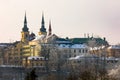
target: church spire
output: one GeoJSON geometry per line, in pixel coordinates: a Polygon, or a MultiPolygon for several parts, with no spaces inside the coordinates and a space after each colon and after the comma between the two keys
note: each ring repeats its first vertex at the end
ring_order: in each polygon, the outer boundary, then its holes
{"type": "Polygon", "coordinates": [[[44,14],[42,12],[42,22],[41,23],[43,28],[44,26],[44,22],[45,24],[44,19],[44,14]]]}
{"type": "Polygon", "coordinates": [[[41,27],[39,33],[39,35],[44,34],[45,36],[47,32],[46,31],[44,18],[44,14],[42,12],[42,16],[41,27]]]}
{"type": "Polygon", "coordinates": [[[27,23],[26,15],[26,11],[25,14],[24,23],[27,23]]]}
{"type": "Polygon", "coordinates": [[[51,21],[49,21],[49,31],[48,35],[49,37],[52,33],[51,25],[51,21]]]}
{"type": "Polygon", "coordinates": [[[24,27],[22,29],[23,32],[28,32],[29,28],[28,30],[27,23],[26,13],[25,11],[24,23],[24,27]]]}
{"type": "Polygon", "coordinates": [[[21,36],[21,41],[27,43],[29,40],[29,28],[27,26],[27,20],[26,13],[25,11],[24,24],[24,25],[22,29],[21,36]]]}

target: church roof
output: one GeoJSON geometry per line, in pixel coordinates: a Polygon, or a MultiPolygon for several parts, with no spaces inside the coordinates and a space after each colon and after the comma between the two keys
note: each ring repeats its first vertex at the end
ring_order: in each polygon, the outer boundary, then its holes
{"type": "Polygon", "coordinates": [[[88,39],[86,38],[71,38],[70,41],[75,44],[83,44],[88,42],[88,39]]]}
{"type": "Polygon", "coordinates": [[[89,41],[93,41],[91,40],[95,41],[96,46],[109,45],[107,41],[106,41],[104,37],[104,39],[97,37],[99,38],[90,37],[92,38],[64,38],[56,37],[56,40],[55,38],[56,43],[61,44],[89,44],[89,41]]]}
{"type": "Polygon", "coordinates": [[[70,41],[74,44],[86,44],[84,43],[88,44],[89,41],[94,39],[97,45],[108,45],[108,42],[105,40],[101,38],[71,38],[70,41]]]}
{"type": "Polygon", "coordinates": [[[23,32],[28,32],[29,28],[27,26],[27,21],[26,14],[25,12],[24,24],[23,28],[22,29],[23,32]]]}
{"type": "Polygon", "coordinates": [[[44,18],[44,14],[42,14],[42,20],[41,25],[40,32],[46,32],[45,23],[44,18]]]}

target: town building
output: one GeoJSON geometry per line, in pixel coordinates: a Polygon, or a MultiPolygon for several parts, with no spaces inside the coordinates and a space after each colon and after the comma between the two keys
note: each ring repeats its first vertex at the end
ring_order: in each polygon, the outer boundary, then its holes
{"type": "Polygon", "coordinates": [[[21,32],[21,39],[22,40],[11,43],[11,46],[8,46],[4,51],[1,50],[1,55],[2,54],[4,54],[4,59],[3,63],[1,57],[0,60],[1,60],[0,62],[1,64],[12,65],[18,66],[31,67],[44,67],[48,64],[50,64],[52,67],[57,68],[57,64],[60,60],[64,60],[61,62],[63,62],[67,59],[71,57],[75,57],[84,54],[89,54],[90,52],[90,47],[98,47],[105,45],[103,46],[109,45],[105,38],[96,38],[92,36],[93,37],[87,36],[89,37],[77,38],[68,38],[70,37],[64,38],[59,37],[55,34],[52,34],[51,21],[49,23],[49,27],[48,32],[46,31],[44,18],[44,14],[42,14],[42,17],[41,26],[37,36],[32,32],[30,35],[29,29],[27,25],[27,21],[26,12],[25,14],[24,21],[24,25],[21,32]]]}
{"type": "Polygon", "coordinates": [[[114,57],[119,58],[120,56],[120,45],[119,44],[117,45],[112,45],[107,48],[108,56],[110,57],[114,57]]]}

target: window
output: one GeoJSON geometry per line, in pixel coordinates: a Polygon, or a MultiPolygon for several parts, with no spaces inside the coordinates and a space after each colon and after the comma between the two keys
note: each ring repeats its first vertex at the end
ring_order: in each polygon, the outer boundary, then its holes
{"type": "Polygon", "coordinates": [[[76,55],[73,56],[76,57],[76,55]]]}
{"type": "Polygon", "coordinates": [[[36,66],[38,66],[38,63],[36,63],[36,66]]]}
{"type": "Polygon", "coordinates": [[[80,48],[79,53],[81,53],[81,49],[80,48]]]}
{"type": "Polygon", "coordinates": [[[39,58],[36,59],[39,60],[39,58]]]}
{"type": "Polygon", "coordinates": [[[71,57],[71,55],[68,56],[71,57]]]}
{"type": "Polygon", "coordinates": [[[44,59],[40,58],[41,61],[44,59]]]}
{"type": "Polygon", "coordinates": [[[40,66],[42,66],[42,63],[40,63],[40,66]]]}
{"type": "Polygon", "coordinates": [[[86,48],[85,52],[87,53],[88,51],[86,48]]]}
{"type": "Polygon", "coordinates": [[[76,50],[74,50],[74,53],[76,53],[76,50]]]}
{"type": "Polygon", "coordinates": [[[84,49],[82,50],[83,52],[84,54],[84,49]]]}
{"type": "Polygon", "coordinates": [[[34,60],[34,58],[31,59],[34,60]]]}
{"type": "Polygon", "coordinates": [[[34,63],[32,63],[32,66],[34,66],[34,63]]]}
{"type": "Polygon", "coordinates": [[[71,53],[71,50],[69,50],[69,53],[71,53]]]}
{"type": "Polygon", "coordinates": [[[19,50],[22,51],[22,49],[19,50]]]}
{"type": "Polygon", "coordinates": [[[81,61],[79,60],[76,62],[81,63],[81,61]]]}

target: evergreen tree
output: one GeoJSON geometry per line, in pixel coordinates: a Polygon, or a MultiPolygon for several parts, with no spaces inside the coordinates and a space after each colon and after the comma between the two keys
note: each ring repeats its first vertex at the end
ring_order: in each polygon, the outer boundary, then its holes
{"type": "Polygon", "coordinates": [[[35,68],[33,69],[32,70],[29,74],[28,72],[25,78],[25,80],[37,80],[35,79],[39,76],[36,75],[35,68]]]}

